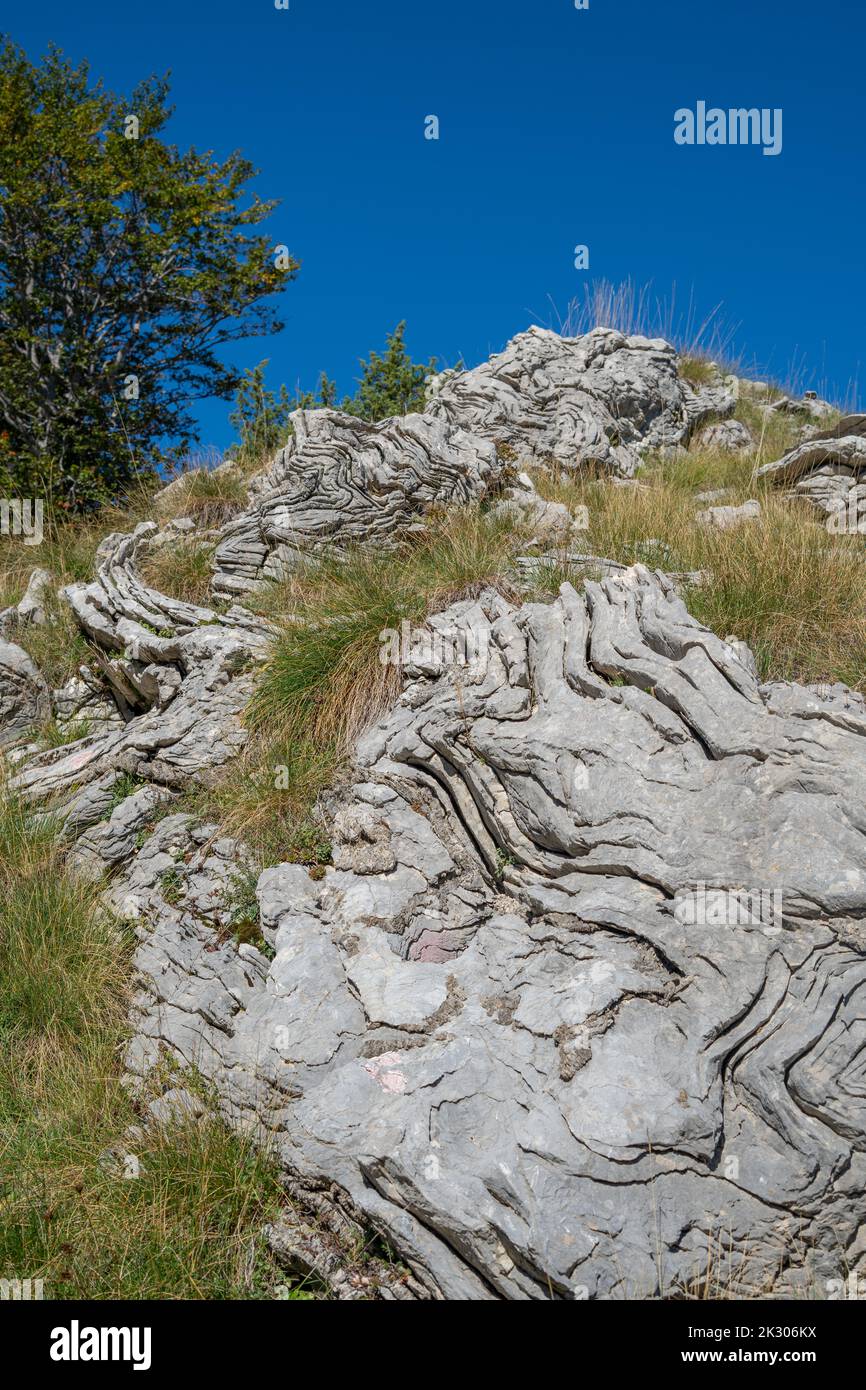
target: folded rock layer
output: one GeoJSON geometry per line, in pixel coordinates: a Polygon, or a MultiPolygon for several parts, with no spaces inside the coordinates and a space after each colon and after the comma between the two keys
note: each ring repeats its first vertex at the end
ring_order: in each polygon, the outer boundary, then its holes
{"type": "Polygon", "coordinates": [[[664,578],[638,567],[578,594],[566,584],[556,603],[512,608],[492,592],[452,610],[450,621],[471,627],[484,660],[420,677],[358,747],[359,778],[336,818],[334,867],[319,881],[297,864],[266,870],[257,885],[263,929],[275,957],[214,947],[202,907],[224,867],[196,847],[188,817],[166,819],[113,896],[118,908],[143,924],[133,1070],[147,1072],[163,1046],[213,1079],[236,1122],[266,1124],[288,1170],[313,1191],[333,1184],[394,1246],[433,1293],[450,1298],[640,1297],[722,1277],[737,1291],[792,1291],[858,1257],[866,1214],[866,953],[866,844],[861,796],[866,772],[866,705],[841,687],[819,696],[794,685],[761,686],[733,648],[696,624],[664,578]],[[170,907],[159,895],[159,870],[191,852],[187,898],[170,907]],[[748,893],[752,912],[717,911],[748,893]]]}
{"type": "MultiPolygon", "coordinates": [[[[580,593],[566,583],[553,603],[512,605],[492,591],[454,605],[432,625],[464,636],[406,664],[402,697],[356,746],[352,785],[341,791],[333,827],[333,864],[319,876],[294,863],[266,869],[256,886],[265,950],[233,940],[231,898],[250,863],[242,845],[170,805],[182,788],[214,781],[246,741],[243,713],[273,631],[239,605],[224,612],[174,601],[141,583],[136,558],[157,539],[154,525],[103,542],[94,581],[65,591],[93,653],[78,686],[52,693],[19,646],[0,650],[0,709],[17,791],[58,808],[77,872],[110,876],[106,900],[138,933],[130,1079],[150,1076],[164,1051],[209,1079],[228,1120],[272,1140],[294,1193],[334,1221],[379,1230],[412,1270],[411,1296],[481,1299],[638,1297],[708,1286],[738,1293],[791,1293],[864,1264],[866,1241],[866,703],[848,689],[759,684],[749,651],[700,627],[663,573],[611,565],[580,593]],[[41,753],[20,744],[33,720],[87,701],[110,705],[95,734],[41,753]],[[137,779],[117,803],[120,778],[137,779]]],[[[486,497],[517,459],[631,475],[642,447],[677,447],[708,414],[729,414],[734,398],[720,379],[697,394],[681,380],[668,345],[600,330],[571,341],[534,329],[479,369],[438,378],[426,412],[373,425],[330,411],[296,413],[291,443],[250,487],[250,506],[221,532],[215,589],[241,593],[306,550],[411,535],[431,506],[486,497]]]]}

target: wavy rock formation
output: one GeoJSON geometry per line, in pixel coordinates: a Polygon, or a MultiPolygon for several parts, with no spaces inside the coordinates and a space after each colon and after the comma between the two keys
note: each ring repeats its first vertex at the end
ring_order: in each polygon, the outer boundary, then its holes
{"type": "MultiPolygon", "coordinates": [[[[449,665],[434,654],[406,669],[403,695],[357,746],[353,782],[334,809],[333,864],[319,877],[292,863],[265,870],[256,886],[266,951],[232,940],[232,892],[250,868],[243,846],[171,805],[186,784],[211,781],[245,743],[242,715],[272,631],[239,606],[225,613],[174,601],[141,583],[136,563],[158,534],[147,524],[102,544],[95,581],[65,591],[94,655],[78,682],[52,694],[20,648],[0,643],[0,709],[18,791],[61,807],[72,863],[87,877],[110,872],[107,900],[138,932],[130,1080],[148,1075],[164,1050],[209,1078],[231,1123],[271,1133],[292,1193],[332,1232],[378,1229],[413,1273],[389,1296],[494,1299],[640,1297],[714,1280],[739,1293],[791,1292],[866,1260],[866,702],[848,689],[759,683],[749,651],[700,627],[662,573],[608,564],[607,577],[545,604],[512,605],[492,591],[454,605],[438,622],[467,632],[468,666],[449,665]],[[94,735],[38,754],[20,740],[45,705],[66,713],[90,700],[109,706],[94,735]]],[[[253,487],[251,508],[222,532],[217,587],[241,591],[306,547],[406,534],[436,502],[481,496],[502,474],[502,446],[571,463],[577,455],[629,473],[637,446],[678,444],[728,387],[697,395],[679,381],[670,347],[603,331],[569,343],[535,329],[479,370],[440,380],[429,412],[373,427],[330,411],[296,414],[294,440],[253,487]]],[[[270,1232],[288,1267],[316,1268],[356,1297],[333,1254],[317,1255],[314,1230],[298,1220],[270,1232]]]]}
{"type": "Polygon", "coordinates": [[[122,771],[163,787],[181,789],[191,782],[210,783],[218,769],[241,750],[247,736],[240,719],[253,687],[252,667],[262,659],[272,634],[268,626],[243,609],[234,607],[225,614],[174,600],[147,587],[136,575],[136,556],[158,532],[154,523],[143,523],[130,535],[110,535],[100,547],[97,577],[92,583],[68,586],[64,593],[92,647],[99,674],[111,691],[122,718],[86,737],[27,759],[13,778],[14,789],[34,799],[75,791],[68,812],[78,827],[102,819],[105,794],[122,771]]]}
{"type": "Polygon", "coordinates": [[[573,340],[536,327],[514,338],[504,351],[474,370],[444,373],[431,382],[425,412],[371,424],[333,410],[299,411],[292,414],[293,436],[269,469],[251,484],[251,508],[224,529],[215,562],[214,592],[221,595],[242,595],[263,579],[281,576],[303,550],[371,541],[387,543],[412,532],[432,506],[483,498],[501,477],[506,462],[593,468],[631,478],[645,449],[678,447],[706,418],[729,415],[736,406],[736,380],[720,377],[697,393],[678,375],[676,351],[666,343],[599,329],[573,340]]]}
{"type": "Polygon", "coordinates": [[[50,692],[39,670],[25,651],[14,643],[0,639],[0,747],[16,743],[35,725],[50,717],[51,709],[50,692]]]}
{"type": "Polygon", "coordinates": [[[452,609],[449,620],[472,628],[484,661],[419,678],[358,748],[359,779],[335,820],[335,864],[319,882],[295,864],[265,871],[257,885],[263,929],[275,957],[217,944],[223,886],[238,848],[181,816],[165,819],[112,895],[117,908],[142,926],[133,1071],[147,1071],[163,1046],[213,1079],[236,1123],[264,1122],[301,1190],[337,1190],[351,1212],[383,1231],[430,1292],[450,1298],[628,1297],[668,1290],[717,1268],[738,1291],[789,1290],[861,1253],[866,1210],[866,934],[866,843],[861,791],[866,777],[866,704],[840,687],[821,697],[795,685],[760,686],[735,649],[695,623],[664,579],[638,567],[578,594],[566,584],[555,604],[512,608],[492,592],[452,609]],[[180,864],[185,889],[171,906],[161,896],[160,875],[180,864]]]}
{"type": "Polygon", "coordinates": [[[628,478],[634,475],[642,451],[651,448],[672,448],[687,441],[690,435],[708,416],[729,415],[736,406],[735,381],[721,379],[697,393],[677,372],[677,354],[668,343],[598,328],[578,338],[567,338],[535,326],[511,340],[504,351],[471,371],[445,372],[431,382],[427,413],[506,447],[524,464],[556,464],[564,468],[601,467],[628,478]]]}
{"type": "Polygon", "coordinates": [[[866,470],[866,415],[847,415],[832,428],[812,434],[778,460],[764,465],[757,473],[787,488],[786,497],[806,501],[832,520],[832,529],[842,532],[866,529],[866,484],[861,480],[866,470]]]}
{"type": "Polygon", "coordinates": [[[501,474],[502,465],[492,444],[422,415],[409,415],[374,424],[332,410],[298,411],[292,414],[293,436],[268,470],[252,482],[250,509],[225,528],[216,555],[215,592],[223,594],[244,593],[263,579],[279,577],[301,551],[364,542],[390,542],[409,533],[431,506],[482,499],[501,474]]]}

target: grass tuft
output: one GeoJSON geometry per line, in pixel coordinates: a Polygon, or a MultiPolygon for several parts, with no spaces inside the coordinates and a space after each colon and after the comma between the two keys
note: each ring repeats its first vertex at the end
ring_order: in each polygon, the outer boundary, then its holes
{"type": "Polygon", "coordinates": [[[316,865],[329,862],[329,846],[316,808],[321,792],[334,781],[359,733],[392,704],[400,689],[400,668],[379,660],[384,630],[399,631],[403,620],[417,626],[459,598],[477,595],[487,584],[507,589],[516,537],[513,523],[468,506],[431,519],[424,535],[387,553],[371,548],[311,560],[291,577],[258,596],[259,607],[282,626],[247,714],[251,737],[244,755],[228,771],[220,786],[206,795],[204,813],[244,836],[263,863],[291,859],[316,865]]]}
{"type": "Polygon", "coordinates": [[[240,471],[235,468],[216,470],[196,469],[180,476],[170,494],[157,500],[157,509],[162,520],[189,517],[206,529],[222,526],[247,506],[247,484],[240,471]]]}
{"type": "Polygon", "coordinates": [[[142,581],[156,591],[179,600],[198,605],[205,605],[208,600],[212,574],[213,546],[185,539],[170,542],[150,551],[138,567],[142,581]]]}

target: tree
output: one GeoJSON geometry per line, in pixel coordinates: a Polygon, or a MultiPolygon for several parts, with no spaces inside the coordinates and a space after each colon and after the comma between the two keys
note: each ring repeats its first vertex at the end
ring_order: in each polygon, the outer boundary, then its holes
{"type": "Polygon", "coordinates": [[[387,337],[384,356],[372,351],[367,361],[361,360],[362,374],[355,397],[344,401],[342,410],[372,421],[424,410],[426,381],[437,369],[435,357],[425,366],[413,363],[406,349],[404,339],[406,325],[405,321],[398,324],[393,333],[387,337]]]}
{"type": "Polygon", "coordinates": [[[125,100],[89,83],[88,65],[72,66],[56,47],[36,66],[8,39],[0,46],[0,490],[43,496],[48,489],[67,507],[83,507],[120,495],[133,477],[154,467],[161,441],[171,437],[180,453],[197,437],[188,405],[207,396],[230,398],[240,374],[217,356],[222,344],[282,328],[265,299],[294,278],[299,263],[254,230],[277,204],[246,197],[246,185],[256,171],[237,152],[221,163],[211,153],[181,152],[161,137],[172,111],[167,107],[168,79],[148,78],[125,100]]]}
{"type": "Polygon", "coordinates": [[[240,456],[243,460],[260,461],[267,458],[286,443],[290,430],[289,415],[293,407],[284,384],[277,395],[266,386],[264,369],[268,364],[266,359],[255,367],[246,370],[237,388],[234,409],[228,419],[237,431],[240,439],[240,456]]]}
{"type": "Polygon", "coordinates": [[[259,464],[268,461],[275,452],[286,444],[292,432],[290,417],[293,410],[336,407],[336,384],[330,380],[325,372],[321,372],[317,393],[297,391],[294,398],[290,397],[286,386],[282,385],[276,395],[265,383],[265,369],[269,361],[265,359],[256,366],[245,371],[237,389],[234,409],[228,418],[239,435],[240,447],[236,456],[242,463],[259,464]]]}
{"type": "Polygon", "coordinates": [[[237,457],[242,463],[261,464],[269,460],[278,449],[284,446],[292,433],[291,414],[298,409],[331,408],[372,421],[424,410],[427,378],[437,369],[436,358],[424,366],[412,362],[404,344],[405,322],[401,322],[387,339],[384,356],[372,351],[368,361],[361,360],[362,374],[355,397],[346,396],[338,404],[336,383],[322,370],[316,392],[297,390],[292,398],[283,384],[276,395],[265,383],[266,359],[255,367],[246,370],[236,392],[235,407],[229,419],[239,435],[240,447],[237,457]]]}

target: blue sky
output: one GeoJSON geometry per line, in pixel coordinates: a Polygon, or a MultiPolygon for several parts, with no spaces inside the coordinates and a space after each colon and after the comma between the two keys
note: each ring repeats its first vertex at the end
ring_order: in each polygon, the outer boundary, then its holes
{"type": "MultiPolygon", "coordinates": [[[[550,322],[552,300],[561,311],[589,278],[631,278],[710,309],[721,300],[746,355],[781,377],[795,364],[841,392],[866,373],[862,65],[866,27],[864,7],[849,0],[662,0],[590,0],[589,10],[576,11],[573,0],[292,0],[286,12],[266,0],[42,1],[27,12],[2,0],[0,26],[36,58],[52,39],[120,93],[151,72],[172,71],[173,141],[224,155],[238,148],[259,167],[258,192],[283,201],[266,228],[302,261],[300,276],[282,296],[283,334],[235,346],[231,359],[246,367],[267,356],[269,384],[312,387],[322,367],[351,391],[358,360],[404,317],[413,354],[475,364],[533,321],[550,322]],[[783,153],[772,159],[755,147],[682,147],[674,143],[674,111],[703,99],[711,106],[783,109],[783,153]],[[576,244],[590,246],[590,272],[573,268],[576,244]],[[440,119],[440,140],[424,140],[424,118],[433,113],[440,119]]],[[[225,447],[232,439],[226,402],[201,404],[202,443],[225,447]]]]}

